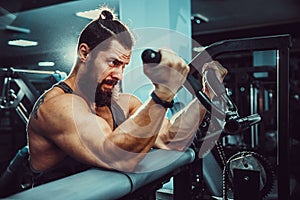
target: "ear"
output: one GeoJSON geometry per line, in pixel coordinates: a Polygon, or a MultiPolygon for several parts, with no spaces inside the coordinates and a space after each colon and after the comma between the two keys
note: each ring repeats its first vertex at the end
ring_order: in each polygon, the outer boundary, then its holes
{"type": "Polygon", "coordinates": [[[79,57],[82,62],[85,62],[90,51],[90,50],[89,46],[85,43],[81,43],[79,46],[78,51],[79,57]]]}

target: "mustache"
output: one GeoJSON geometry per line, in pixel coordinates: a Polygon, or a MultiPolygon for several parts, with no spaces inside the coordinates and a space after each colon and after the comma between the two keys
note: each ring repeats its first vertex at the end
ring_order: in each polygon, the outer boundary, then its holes
{"type": "Polygon", "coordinates": [[[103,80],[101,84],[106,84],[115,85],[119,82],[118,81],[117,79],[114,79],[110,80],[103,80]]]}

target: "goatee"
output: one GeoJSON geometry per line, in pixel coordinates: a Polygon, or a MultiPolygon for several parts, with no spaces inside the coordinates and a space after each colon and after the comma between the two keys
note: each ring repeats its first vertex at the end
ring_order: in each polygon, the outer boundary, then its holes
{"type": "Polygon", "coordinates": [[[106,83],[107,84],[112,84],[114,86],[116,85],[118,81],[116,80],[104,80],[103,82],[99,83],[98,83],[95,94],[95,103],[97,107],[108,106],[112,105],[111,104],[112,96],[112,91],[114,91],[110,89],[106,89],[102,90],[101,87],[101,86],[106,83]]]}

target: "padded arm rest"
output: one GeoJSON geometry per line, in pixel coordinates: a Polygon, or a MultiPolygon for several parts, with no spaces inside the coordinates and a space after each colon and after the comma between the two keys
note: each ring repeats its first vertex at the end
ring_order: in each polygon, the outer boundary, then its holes
{"type": "Polygon", "coordinates": [[[192,149],[188,149],[184,152],[172,151],[163,150],[159,149],[160,150],[155,150],[150,152],[138,165],[135,173],[125,173],[130,179],[132,183],[132,192],[136,190],[149,183],[169,174],[180,167],[188,164],[193,162],[195,158],[195,154],[192,149]]]}
{"type": "Polygon", "coordinates": [[[58,180],[44,184],[22,192],[9,197],[6,199],[16,199],[41,200],[45,199],[66,200],[70,199],[75,200],[81,200],[110,199],[117,199],[127,194],[131,191],[131,183],[128,177],[124,174],[113,171],[106,170],[100,169],[89,169],[89,170],[58,180]]]}
{"type": "Polygon", "coordinates": [[[184,152],[160,150],[151,151],[139,164],[135,173],[125,173],[95,168],[61,179],[45,184],[33,188],[11,196],[5,199],[15,199],[13,200],[22,199],[39,200],[52,198],[56,200],[63,200],[70,199],[75,200],[114,199],[118,199],[135,191],[145,185],[165,176],[170,174],[173,171],[180,167],[193,162],[195,157],[193,149],[189,149],[184,152]]]}

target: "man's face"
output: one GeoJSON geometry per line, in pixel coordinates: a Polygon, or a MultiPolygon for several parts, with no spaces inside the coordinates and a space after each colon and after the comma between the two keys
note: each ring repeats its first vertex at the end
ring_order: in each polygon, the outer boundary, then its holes
{"type": "Polygon", "coordinates": [[[131,54],[131,50],[125,49],[119,42],[115,40],[111,40],[108,49],[104,50],[100,50],[101,46],[99,45],[90,53],[90,57],[86,60],[87,69],[85,79],[87,79],[83,82],[88,82],[93,85],[94,91],[89,94],[90,98],[95,98],[96,104],[101,105],[106,105],[110,103],[112,92],[116,84],[122,79],[125,66],[129,63],[131,54]]]}

